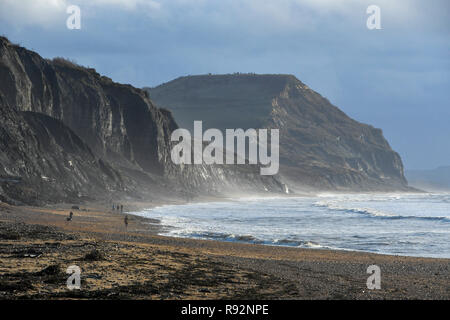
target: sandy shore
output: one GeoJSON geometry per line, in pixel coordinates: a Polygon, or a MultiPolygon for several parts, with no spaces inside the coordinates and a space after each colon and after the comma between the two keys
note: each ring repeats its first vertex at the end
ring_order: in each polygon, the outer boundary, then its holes
{"type": "MultiPolygon", "coordinates": [[[[130,216],[128,228],[124,224],[124,215],[110,210],[109,205],[102,203],[80,206],[80,210],[73,210],[70,205],[49,206],[44,208],[26,207],[14,207],[0,202],[0,299],[64,299],[68,298],[131,299],[450,299],[450,259],[414,258],[341,251],[303,249],[200,240],[170,238],[156,235],[160,228],[157,221],[130,216]],[[66,288],[66,267],[77,264],[81,269],[81,289],[71,291],[66,288]],[[374,264],[381,268],[381,290],[367,290],[367,266],[374,264]],[[73,221],[66,221],[69,211],[74,211],[73,221]]],[[[162,203],[134,203],[124,204],[128,211],[151,207],[162,203]]]]}

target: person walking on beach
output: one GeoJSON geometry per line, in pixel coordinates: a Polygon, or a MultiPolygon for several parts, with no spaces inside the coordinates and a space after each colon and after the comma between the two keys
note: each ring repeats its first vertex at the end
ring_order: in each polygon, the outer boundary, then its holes
{"type": "Polygon", "coordinates": [[[65,220],[69,221],[72,221],[73,216],[73,212],[70,212],[69,217],[65,220]]]}
{"type": "Polygon", "coordinates": [[[126,228],[127,230],[128,224],[128,215],[125,215],[124,222],[126,228]]]}

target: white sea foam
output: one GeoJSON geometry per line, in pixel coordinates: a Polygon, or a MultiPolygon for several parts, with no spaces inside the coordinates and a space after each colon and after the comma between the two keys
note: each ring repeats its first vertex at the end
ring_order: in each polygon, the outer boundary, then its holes
{"type": "Polygon", "coordinates": [[[323,194],[315,197],[278,197],[264,198],[256,197],[236,199],[232,201],[163,206],[135,213],[141,216],[160,220],[163,227],[162,234],[172,236],[266,244],[321,249],[333,249],[366,251],[382,253],[419,256],[450,257],[450,201],[450,195],[445,194],[323,194]]]}
{"type": "MultiPolygon", "coordinates": [[[[327,208],[331,210],[341,211],[360,214],[364,214],[369,216],[385,218],[398,219],[404,219],[435,220],[450,221],[450,215],[446,216],[426,215],[423,214],[419,215],[407,215],[397,214],[390,212],[379,210],[373,208],[363,207],[353,207],[348,205],[346,201],[340,200],[330,201],[318,201],[313,204],[318,207],[323,207],[327,208]]],[[[392,198],[399,201],[401,198],[400,196],[396,196],[392,198]]],[[[377,201],[393,201],[386,199],[377,199],[377,201]]]]}

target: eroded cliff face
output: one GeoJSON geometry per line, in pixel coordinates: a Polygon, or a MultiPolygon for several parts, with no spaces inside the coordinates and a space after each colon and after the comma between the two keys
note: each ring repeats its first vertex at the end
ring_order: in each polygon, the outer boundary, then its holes
{"type": "Polygon", "coordinates": [[[23,112],[15,110],[6,105],[0,96],[0,193],[0,200],[11,203],[43,204],[48,202],[89,200],[100,196],[105,193],[112,193],[123,190],[124,184],[120,174],[107,163],[95,156],[89,147],[71,130],[61,122],[45,115],[32,112],[23,112]]]}
{"type": "Polygon", "coordinates": [[[223,130],[227,128],[280,128],[280,173],[285,181],[300,188],[319,190],[379,191],[408,190],[407,183],[404,177],[401,158],[389,145],[380,130],[353,120],[323,97],[291,75],[270,75],[236,74],[234,75],[211,75],[182,77],[154,88],[147,88],[151,98],[157,105],[171,110],[181,127],[192,128],[193,120],[203,120],[204,129],[211,128],[218,128],[223,130]]]}
{"type": "Polygon", "coordinates": [[[149,172],[163,174],[163,169],[158,159],[158,149],[160,141],[165,139],[164,122],[168,120],[151,102],[142,91],[129,86],[115,83],[106,77],[102,77],[92,69],[85,69],[60,58],[50,61],[43,59],[34,52],[2,42],[0,46],[0,71],[2,87],[1,91],[7,104],[21,111],[31,111],[44,114],[60,120],[70,128],[84,141],[88,144],[97,155],[103,157],[127,167],[139,168],[149,172]]]}
{"type": "Polygon", "coordinates": [[[269,127],[281,127],[281,161],[284,165],[282,169],[283,174],[297,177],[301,181],[318,188],[349,188],[357,190],[382,190],[386,191],[407,189],[407,183],[403,171],[403,166],[400,156],[392,149],[380,130],[369,125],[360,123],[350,118],[318,93],[312,90],[293,76],[286,76],[286,81],[282,91],[271,101],[271,115],[267,123],[269,127]]]}
{"type": "MultiPolygon", "coordinates": [[[[170,157],[171,144],[170,135],[177,126],[170,112],[155,107],[146,92],[128,85],[120,84],[98,74],[95,70],[82,67],[63,59],[45,60],[36,53],[10,43],[6,38],[0,37],[0,94],[2,114],[2,155],[0,163],[4,177],[1,183],[10,183],[12,178],[23,182],[13,184],[17,190],[7,196],[12,199],[26,188],[49,195],[42,186],[53,185],[58,192],[55,201],[76,197],[81,199],[87,194],[97,198],[102,192],[104,199],[119,194],[146,198],[146,193],[158,190],[162,192],[174,192],[191,197],[201,192],[221,192],[245,190],[283,192],[282,184],[272,177],[259,177],[259,168],[248,166],[177,166],[172,163],[170,157]],[[37,161],[40,157],[53,165],[47,166],[37,161]],[[72,167],[77,174],[67,174],[72,167]],[[13,160],[19,160],[20,166],[13,160]]],[[[45,202],[49,196],[37,195],[45,202]]],[[[24,195],[19,201],[26,202],[28,196],[24,195]]]]}

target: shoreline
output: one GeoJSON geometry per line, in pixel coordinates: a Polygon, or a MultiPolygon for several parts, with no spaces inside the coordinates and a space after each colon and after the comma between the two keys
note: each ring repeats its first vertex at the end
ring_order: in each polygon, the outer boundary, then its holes
{"type": "MultiPolygon", "coordinates": [[[[218,238],[179,236],[164,234],[159,231],[156,235],[178,239],[187,239],[233,243],[255,245],[269,246],[287,248],[293,248],[311,250],[326,250],[342,252],[354,252],[389,256],[396,257],[426,258],[437,259],[446,259],[450,260],[450,257],[428,256],[419,255],[395,254],[387,252],[375,252],[364,250],[341,248],[327,246],[318,244],[318,247],[303,247],[299,245],[278,244],[261,241],[253,241],[239,240],[242,236],[244,238],[248,237],[253,238],[253,236],[243,235],[230,235],[230,237],[216,237],[218,238]],[[232,240],[236,238],[237,240],[232,240]]],[[[159,224],[162,228],[173,229],[177,227],[170,225],[163,225],[160,219],[156,218],[146,217],[137,213],[167,206],[192,205],[210,203],[224,203],[237,201],[241,201],[246,199],[253,200],[281,199],[286,198],[323,197],[335,195],[351,195],[355,194],[359,195],[374,194],[372,193],[347,193],[349,192],[336,193],[322,192],[324,193],[306,194],[296,194],[266,197],[262,196],[234,197],[219,198],[211,197],[207,197],[199,201],[183,201],[180,203],[162,203],[148,207],[142,206],[136,211],[128,212],[123,213],[128,214],[139,218],[152,220],[154,224],[159,224]]],[[[394,196],[399,194],[404,195],[415,195],[415,192],[376,192],[377,195],[390,195],[394,196]]],[[[423,192],[429,194],[448,194],[448,192],[423,192]]]]}
{"type": "MultiPolygon", "coordinates": [[[[151,220],[134,216],[126,229],[123,222],[124,215],[106,210],[104,205],[97,203],[80,206],[80,210],[70,209],[70,205],[58,205],[41,208],[31,207],[13,207],[0,202],[0,275],[0,299],[43,299],[86,298],[107,299],[259,299],[450,299],[450,259],[398,256],[342,250],[313,249],[170,237],[157,235],[160,228],[157,224],[150,224],[151,220]],[[79,265],[86,275],[82,277],[83,289],[76,292],[68,291],[65,285],[64,268],[71,264],[79,265]],[[367,267],[374,264],[379,265],[382,271],[382,290],[367,290],[367,267]],[[49,280],[41,275],[44,269],[55,265],[61,266],[56,280],[49,280]],[[99,260],[84,259],[95,249],[104,257],[99,260]],[[74,211],[73,221],[65,221],[69,211],[74,211]],[[30,257],[37,251],[38,257],[30,257]]],[[[125,206],[132,208],[139,208],[158,205],[163,203],[129,203],[125,206]]]]}

